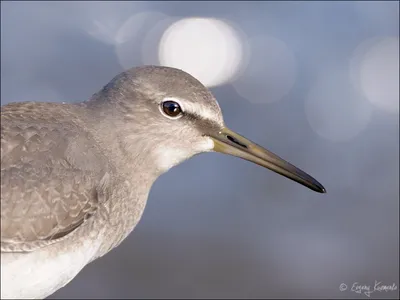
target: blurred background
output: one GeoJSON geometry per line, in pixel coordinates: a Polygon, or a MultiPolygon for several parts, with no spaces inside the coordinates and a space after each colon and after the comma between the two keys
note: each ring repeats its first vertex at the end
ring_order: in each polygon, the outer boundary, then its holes
{"type": "Polygon", "coordinates": [[[304,298],[368,298],[351,291],[352,283],[374,286],[375,280],[384,285],[397,285],[397,291],[371,293],[371,298],[399,298],[399,1],[338,2],[312,1],[165,2],[1,1],[1,104],[18,101],[42,101],[73,102],[86,100],[120,72],[137,65],[154,64],[181,68],[199,79],[212,90],[219,102],[229,127],[279,155],[313,176],[326,187],[328,194],[319,194],[272,172],[240,159],[215,153],[199,155],[174,168],[159,178],[153,186],[142,220],[131,235],[116,249],[88,266],[68,285],[50,298],[304,298]],[[339,289],[342,282],[348,287],[344,292],[339,289]]]}

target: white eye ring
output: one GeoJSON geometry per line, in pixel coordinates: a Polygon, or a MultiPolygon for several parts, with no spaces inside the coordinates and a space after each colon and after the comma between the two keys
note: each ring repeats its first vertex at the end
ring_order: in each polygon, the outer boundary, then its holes
{"type": "Polygon", "coordinates": [[[180,101],[174,98],[166,98],[160,103],[159,108],[161,113],[166,117],[170,119],[178,119],[182,117],[183,115],[183,110],[180,101]]]}

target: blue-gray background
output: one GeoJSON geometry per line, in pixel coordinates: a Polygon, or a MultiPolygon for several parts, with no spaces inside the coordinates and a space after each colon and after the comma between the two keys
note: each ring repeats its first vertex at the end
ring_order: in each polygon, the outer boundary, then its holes
{"type": "MultiPolygon", "coordinates": [[[[277,101],[261,103],[251,100],[269,96],[260,94],[256,84],[245,97],[229,82],[212,89],[222,108],[227,126],[264,146],[317,178],[329,192],[324,195],[315,193],[270,171],[236,158],[215,153],[199,155],[174,168],[158,179],[151,190],[147,206],[141,221],[132,234],[115,250],[86,267],[72,282],[51,297],[60,298],[141,298],[206,297],[263,298],[314,297],[367,298],[348,290],[341,292],[338,285],[345,283],[350,288],[354,282],[373,286],[376,279],[386,285],[399,284],[399,125],[398,104],[390,103],[395,112],[374,106],[351,82],[348,73],[357,46],[371,38],[388,37],[398,41],[399,31],[399,2],[78,2],[1,2],[1,104],[17,101],[80,101],[88,98],[127,66],[119,62],[114,46],[99,35],[88,34],[94,21],[111,20],[114,27],[141,11],[160,12],[173,18],[202,17],[223,18],[234,23],[248,37],[264,35],[273,36],[284,42],[295,58],[296,74],[293,86],[277,101]],[[326,82],[315,94],[311,93],[321,76],[326,82]],[[318,134],[318,124],[325,121],[329,123],[318,134]],[[314,107],[324,115],[319,120],[314,107]],[[361,101],[354,104],[355,97],[361,101]]],[[[141,47],[147,32],[154,25],[150,17],[128,48],[130,66],[143,64],[141,47]]],[[[258,49],[251,58],[262,65],[268,49],[258,49]]],[[[371,297],[399,298],[398,290],[394,292],[374,292],[371,297]]],[[[390,65],[399,63],[398,57],[390,65]]]]}

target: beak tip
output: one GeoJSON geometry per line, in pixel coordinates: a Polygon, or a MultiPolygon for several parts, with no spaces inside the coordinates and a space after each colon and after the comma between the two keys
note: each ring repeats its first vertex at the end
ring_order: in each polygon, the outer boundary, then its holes
{"type": "Polygon", "coordinates": [[[323,194],[327,193],[326,189],[325,188],[325,187],[320,184],[318,184],[316,189],[315,190],[315,191],[323,194]]]}

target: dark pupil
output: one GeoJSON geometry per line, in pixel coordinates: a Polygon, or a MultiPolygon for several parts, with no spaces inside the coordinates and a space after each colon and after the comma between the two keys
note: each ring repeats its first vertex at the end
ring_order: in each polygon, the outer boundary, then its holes
{"type": "Polygon", "coordinates": [[[181,109],[178,103],[171,101],[167,101],[163,103],[163,109],[166,114],[170,116],[177,116],[181,113],[181,109]]]}

